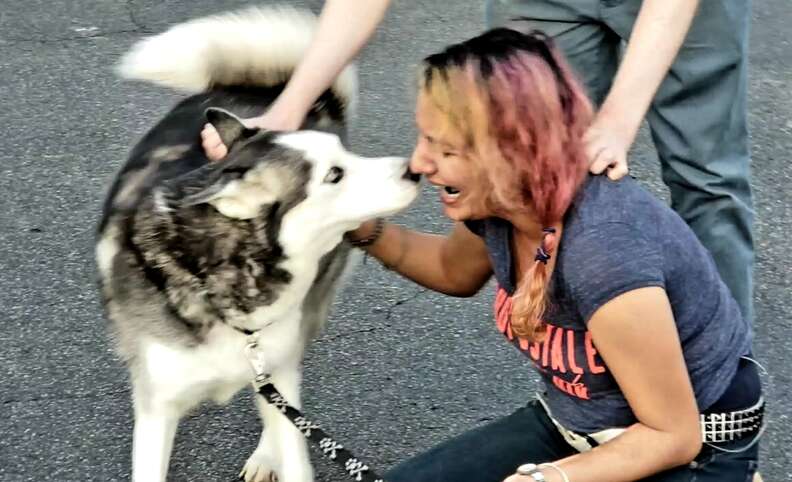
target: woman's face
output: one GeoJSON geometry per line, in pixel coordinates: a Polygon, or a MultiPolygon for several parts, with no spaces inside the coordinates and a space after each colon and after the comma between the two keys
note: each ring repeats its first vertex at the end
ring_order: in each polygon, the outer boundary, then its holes
{"type": "Polygon", "coordinates": [[[466,150],[464,140],[457,134],[445,128],[446,123],[442,113],[430,101],[422,92],[418,98],[416,110],[416,120],[418,131],[418,140],[410,161],[411,171],[424,175],[429,182],[439,188],[439,194],[446,216],[457,221],[486,218],[492,215],[491,208],[492,186],[486,170],[480,161],[466,150]]]}

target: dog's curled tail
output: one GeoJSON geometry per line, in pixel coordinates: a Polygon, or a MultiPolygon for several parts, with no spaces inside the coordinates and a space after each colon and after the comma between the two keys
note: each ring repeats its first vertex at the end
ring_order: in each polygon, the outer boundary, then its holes
{"type": "MultiPolygon", "coordinates": [[[[146,81],[191,93],[203,92],[215,86],[247,85],[264,87],[282,85],[287,81],[311,42],[317,23],[316,17],[310,11],[282,6],[270,7],[255,7],[236,12],[196,19],[174,26],[164,33],[140,41],[123,57],[116,70],[122,77],[146,81]]],[[[333,95],[344,104],[346,111],[351,110],[357,91],[357,76],[354,66],[350,65],[343,70],[332,86],[333,95]]]]}

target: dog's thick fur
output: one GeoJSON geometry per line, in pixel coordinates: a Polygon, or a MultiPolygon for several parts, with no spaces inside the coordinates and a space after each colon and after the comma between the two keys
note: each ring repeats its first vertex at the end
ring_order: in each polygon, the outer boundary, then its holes
{"type": "MultiPolygon", "coordinates": [[[[247,332],[257,331],[274,384],[295,407],[300,405],[300,366],[305,346],[324,323],[337,282],[347,263],[350,248],[342,242],[343,234],[371,217],[391,214],[406,207],[417,194],[417,184],[400,158],[364,159],[346,151],[339,140],[355,96],[355,72],[348,68],[312,108],[304,130],[288,134],[246,128],[229,110],[245,118],[260,113],[277,96],[308,44],[316,19],[310,14],[290,9],[254,9],[185,23],[136,45],[118,68],[124,76],[197,92],[177,105],[135,147],[108,194],[99,229],[96,254],[104,303],[118,351],[130,369],[134,404],[133,480],[140,482],[164,481],[177,423],[186,412],[207,398],[222,403],[251,381],[254,374],[243,351],[247,332]],[[230,150],[222,162],[208,163],[198,135],[208,116],[230,150]]],[[[260,443],[243,468],[245,480],[266,481],[276,474],[280,482],[306,482],[314,480],[306,446],[302,435],[277,410],[257,400],[265,426],[260,443]]]]}

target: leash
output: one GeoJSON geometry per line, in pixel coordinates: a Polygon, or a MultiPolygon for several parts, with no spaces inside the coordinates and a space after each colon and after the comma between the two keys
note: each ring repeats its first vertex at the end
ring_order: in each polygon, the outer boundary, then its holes
{"type": "Polygon", "coordinates": [[[321,427],[309,419],[299,410],[291,405],[275,387],[266,371],[266,363],[262,351],[258,349],[258,345],[256,333],[251,333],[248,338],[248,342],[245,348],[245,352],[248,357],[256,375],[253,384],[257,393],[278,410],[310,441],[316,445],[321,451],[323,456],[336,463],[356,482],[386,482],[382,477],[378,475],[366,464],[361,461],[334,439],[327,434],[321,427]]]}

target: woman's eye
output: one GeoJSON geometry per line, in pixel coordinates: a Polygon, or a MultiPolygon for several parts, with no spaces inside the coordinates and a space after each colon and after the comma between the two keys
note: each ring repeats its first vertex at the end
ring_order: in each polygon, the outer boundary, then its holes
{"type": "Polygon", "coordinates": [[[456,152],[448,151],[444,151],[443,153],[442,151],[442,156],[445,158],[456,156],[456,152]]]}
{"type": "Polygon", "coordinates": [[[336,184],[342,180],[344,176],[344,170],[341,168],[336,166],[332,166],[324,178],[324,182],[327,183],[336,184]]]}

